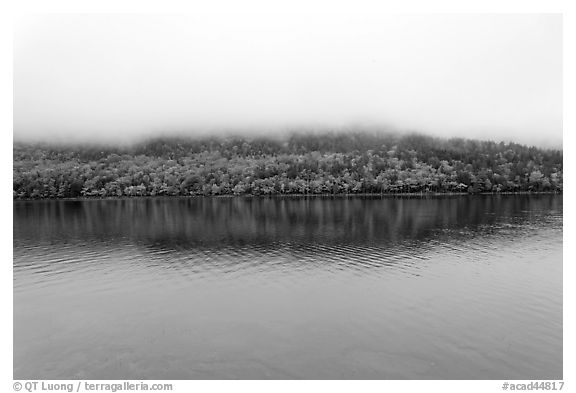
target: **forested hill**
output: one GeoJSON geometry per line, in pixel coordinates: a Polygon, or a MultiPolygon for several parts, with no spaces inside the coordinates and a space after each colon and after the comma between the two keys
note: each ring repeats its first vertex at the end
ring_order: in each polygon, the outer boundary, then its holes
{"type": "Polygon", "coordinates": [[[161,138],[126,147],[98,146],[57,146],[15,143],[13,150],[13,194],[15,199],[38,198],[149,196],[311,194],[373,193],[476,192],[562,191],[563,152],[559,150],[547,150],[515,144],[459,139],[441,139],[420,135],[390,135],[367,133],[325,133],[312,135],[294,134],[283,139],[230,137],[197,139],[161,138]]]}

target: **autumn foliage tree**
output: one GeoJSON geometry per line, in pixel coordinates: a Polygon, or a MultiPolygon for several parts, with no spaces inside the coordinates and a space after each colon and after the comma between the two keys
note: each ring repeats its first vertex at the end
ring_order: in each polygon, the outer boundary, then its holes
{"type": "Polygon", "coordinates": [[[500,143],[462,139],[441,139],[417,134],[401,135],[360,132],[351,133],[293,134],[285,138],[250,138],[230,137],[197,139],[175,138],[160,138],[125,147],[101,146],[54,146],[47,144],[15,144],[13,148],[13,197],[19,199],[102,197],[245,195],[372,193],[385,194],[391,193],[464,192],[472,193],[489,192],[493,193],[526,191],[541,192],[561,192],[563,179],[562,151],[541,149],[512,143],[500,143]]]}

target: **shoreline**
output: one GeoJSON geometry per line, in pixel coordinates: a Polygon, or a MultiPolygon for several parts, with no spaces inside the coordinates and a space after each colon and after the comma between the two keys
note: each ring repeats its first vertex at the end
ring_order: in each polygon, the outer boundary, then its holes
{"type": "Polygon", "coordinates": [[[12,202],[23,201],[82,201],[105,200],[155,199],[197,199],[204,198],[208,199],[215,198],[256,198],[260,199],[267,198],[296,198],[300,199],[309,198],[344,198],[357,197],[406,198],[448,197],[459,196],[484,196],[488,195],[495,196],[528,195],[563,195],[563,192],[553,191],[520,191],[516,192],[481,192],[477,193],[459,192],[436,192],[392,193],[347,193],[325,194],[274,194],[262,195],[248,194],[236,195],[232,194],[216,195],[192,195],[188,196],[176,195],[165,195],[123,196],[111,196],[107,197],[91,196],[87,196],[68,198],[14,198],[12,202]]]}

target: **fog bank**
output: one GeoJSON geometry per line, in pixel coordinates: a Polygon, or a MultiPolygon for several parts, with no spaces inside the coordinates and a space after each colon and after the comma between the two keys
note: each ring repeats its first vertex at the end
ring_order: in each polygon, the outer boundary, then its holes
{"type": "Polygon", "coordinates": [[[58,15],[25,17],[16,24],[14,47],[14,140],[127,142],[162,134],[208,135],[223,132],[254,132],[269,135],[298,130],[378,128],[415,131],[436,135],[510,141],[559,148],[562,143],[562,15],[381,15],[376,12],[337,14],[315,12],[275,15],[213,13],[201,9],[193,15],[58,15]]]}

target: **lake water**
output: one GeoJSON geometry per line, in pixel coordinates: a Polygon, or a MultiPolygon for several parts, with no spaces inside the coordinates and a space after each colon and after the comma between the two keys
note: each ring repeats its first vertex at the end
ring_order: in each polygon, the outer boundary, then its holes
{"type": "Polygon", "coordinates": [[[155,199],[13,202],[14,253],[14,379],[517,379],[562,379],[562,195],[409,198],[349,197],[327,198],[231,198],[155,199]]]}

